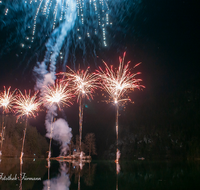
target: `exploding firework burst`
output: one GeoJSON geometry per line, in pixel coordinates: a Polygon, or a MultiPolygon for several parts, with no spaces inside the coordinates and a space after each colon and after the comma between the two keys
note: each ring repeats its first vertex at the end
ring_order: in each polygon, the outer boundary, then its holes
{"type": "Polygon", "coordinates": [[[77,72],[74,71],[68,67],[69,71],[70,72],[59,73],[64,76],[64,80],[71,82],[71,87],[73,90],[75,95],[77,95],[77,100],[79,103],[79,124],[80,142],[80,150],[81,152],[81,147],[82,131],[83,113],[83,106],[84,108],[83,101],[83,100],[86,96],[88,99],[93,98],[92,95],[97,86],[97,75],[96,75],[93,73],[89,73],[89,66],[85,71],[83,70],[77,70],[77,72]]]}
{"type": "Polygon", "coordinates": [[[37,97],[38,92],[35,92],[31,97],[31,90],[27,93],[26,89],[24,94],[19,90],[18,89],[19,93],[15,99],[15,106],[14,106],[17,117],[17,120],[22,117],[25,116],[26,116],[26,119],[25,128],[23,132],[24,134],[23,136],[22,147],[20,159],[20,164],[24,163],[23,162],[22,159],[24,154],[23,149],[24,151],[24,146],[26,134],[26,132],[28,124],[28,117],[32,116],[35,117],[35,112],[39,110],[39,107],[41,103],[39,99],[37,97]]]}
{"type": "MultiPolygon", "coordinates": [[[[136,75],[141,74],[140,72],[135,73],[131,73],[131,69],[130,71],[129,66],[130,61],[126,64],[124,64],[125,53],[124,52],[123,58],[119,57],[119,66],[116,72],[113,67],[113,66],[110,67],[104,62],[106,68],[104,72],[101,66],[99,71],[97,71],[98,75],[101,79],[101,85],[109,95],[111,99],[110,98],[109,102],[113,102],[115,104],[122,103],[127,101],[131,101],[131,100],[127,95],[136,88],[140,89],[145,87],[139,83],[143,80],[141,79],[135,79],[136,75]]],[[[140,64],[140,63],[134,66],[134,68],[140,64]]]]}
{"type": "MultiPolygon", "coordinates": [[[[117,145],[116,156],[116,163],[120,162],[119,161],[118,139],[118,125],[119,109],[120,103],[125,103],[123,102],[131,101],[130,98],[126,98],[128,93],[136,88],[144,88],[144,86],[140,85],[141,79],[136,79],[135,76],[141,73],[139,72],[135,74],[130,72],[129,66],[130,60],[125,66],[124,61],[124,60],[126,53],[124,53],[123,58],[119,57],[119,66],[117,70],[115,71],[112,66],[110,67],[104,62],[106,68],[104,72],[100,67],[100,69],[97,73],[101,80],[101,85],[109,95],[111,97],[111,101],[110,99],[109,102],[113,102],[116,106],[116,138],[117,142],[116,147],[117,145]]],[[[138,63],[135,67],[139,65],[138,63]]]]}
{"type": "Polygon", "coordinates": [[[57,79],[54,85],[51,85],[45,86],[44,90],[43,97],[41,98],[44,104],[48,106],[48,107],[53,105],[54,104],[58,105],[59,109],[61,105],[69,106],[72,105],[72,101],[73,95],[71,92],[71,88],[70,90],[69,87],[68,83],[63,82],[58,80],[57,79]]]}
{"type": "Polygon", "coordinates": [[[14,95],[15,91],[11,92],[10,91],[11,87],[9,87],[6,91],[5,85],[4,87],[4,92],[1,92],[0,95],[0,107],[3,107],[2,124],[1,122],[0,140],[1,139],[0,141],[1,145],[0,156],[0,158],[2,153],[1,153],[3,145],[3,140],[5,140],[4,138],[6,126],[4,122],[4,113],[7,113],[12,108],[15,97],[14,95]]]}
{"type": "Polygon", "coordinates": [[[51,145],[53,132],[54,130],[53,119],[55,115],[55,109],[58,109],[53,105],[57,105],[60,109],[61,104],[62,105],[68,106],[72,105],[72,98],[74,97],[72,93],[71,94],[71,89],[69,89],[69,86],[67,82],[64,82],[60,80],[56,80],[55,84],[52,85],[44,86],[43,91],[42,98],[43,103],[48,110],[49,116],[48,120],[45,122],[50,124],[50,128],[48,128],[47,131],[49,130],[50,139],[49,148],[48,159],[50,159],[51,155],[51,145]]]}
{"type": "Polygon", "coordinates": [[[27,118],[31,116],[35,117],[35,111],[36,113],[39,109],[40,104],[41,106],[41,102],[37,97],[38,92],[35,92],[31,97],[31,90],[29,90],[28,94],[26,90],[24,95],[20,90],[18,90],[19,92],[18,96],[17,94],[15,100],[15,104],[14,108],[18,119],[21,117],[26,116],[27,118]]]}
{"type": "Polygon", "coordinates": [[[11,92],[10,91],[11,87],[9,87],[6,91],[5,85],[4,87],[4,92],[1,92],[0,95],[0,107],[3,107],[3,112],[7,112],[12,108],[15,97],[14,95],[15,91],[11,92]]]}
{"type": "Polygon", "coordinates": [[[93,98],[92,93],[93,95],[94,91],[97,87],[97,76],[93,73],[89,73],[89,66],[85,71],[83,70],[77,70],[77,72],[73,71],[71,68],[67,67],[69,70],[69,72],[65,72],[59,73],[65,77],[64,80],[69,82],[71,83],[70,85],[72,89],[73,90],[75,95],[77,95],[77,101],[79,101],[82,96],[85,97],[85,95],[88,99],[93,98]]]}

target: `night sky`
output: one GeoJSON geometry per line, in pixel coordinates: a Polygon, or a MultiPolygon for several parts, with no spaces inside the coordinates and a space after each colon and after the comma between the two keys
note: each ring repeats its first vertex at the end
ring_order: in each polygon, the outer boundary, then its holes
{"type": "MultiPolygon", "coordinates": [[[[125,17],[125,21],[120,27],[125,28],[123,32],[117,31],[117,26],[113,25],[110,36],[115,36],[107,49],[97,49],[98,58],[96,64],[102,66],[102,59],[109,64],[118,65],[118,56],[122,56],[125,50],[127,54],[125,61],[131,60],[132,67],[139,62],[143,63],[135,69],[142,72],[140,76],[143,80],[142,84],[147,88],[141,91],[135,90],[131,96],[135,104],[128,104],[126,111],[120,110],[121,114],[119,118],[121,126],[126,125],[133,129],[135,125],[147,122],[154,124],[158,123],[162,124],[165,120],[160,118],[155,119],[158,112],[162,112],[164,108],[167,109],[167,101],[174,98],[175,101],[187,93],[195,93],[199,86],[199,44],[199,36],[200,32],[199,27],[199,13],[197,1],[187,0],[170,0],[166,1],[156,0],[139,0],[137,14],[130,9],[130,13],[125,17]],[[140,118],[136,121],[133,117],[140,118]]],[[[83,127],[83,136],[87,133],[94,132],[97,139],[97,148],[100,152],[106,144],[115,140],[115,110],[113,105],[100,102],[101,97],[96,94],[93,101],[85,101],[85,107],[83,127]]],[[[23,60],[16,55],[18,50],[15,42],[8,50],[1,54],[0,61],[0,82],[1,90],[3,90],[3,86],[12,86],[12,89],[17,88],[21,90],[34,88],[34,78],[32,75],[32,69],[35,65],[34,59],[27,65],[29,55],[23,60]]],[[[76,103],[70,108],[65,108],[58,114],[67,120],[72,128],[74,135],[78,134],[78,106],[76,103]]],[[[29,121],[38,129],[41,134],[45,135],[45,129],[43,121],[45,113],[41,112],[37,118],[29,121]]],[[[4,30],[0,30],[0,51],[6,40],[4,30]]],[[[93,70],[97,69],[94,62],[90,64],[93,70]]],[[[199,113],[199,108],[195,107],[193,113],[199,113]]],[[[81,63],[81,59],[77,58],[77,66],[81,63]]],[[[176,109],[176,101],[173,108],[176,109]]],[[[171,112],[171,106],[168,111],[171,112]]],[[[15,40],[20,42],[20,39],[15,40]]],[[[172,118],[167,119],[172,120],[172,118]]]]}

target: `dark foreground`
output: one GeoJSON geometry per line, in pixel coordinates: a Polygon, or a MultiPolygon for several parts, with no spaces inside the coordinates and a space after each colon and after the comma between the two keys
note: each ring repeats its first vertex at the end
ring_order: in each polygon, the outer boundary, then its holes
{"type": "Polygon", "coordinates": [[[150,190],[156,189],[161,190],[196,189],[200,189],[200,162],[194,162],[154,161],[141,160],[135,161],[120,161],[120,171],[117,175],[116,167],[119,171],[119,165],[117,166],[114,161],[94,161],[90,163],[72,163],[52,161],[50,169],[47,166],[48,164],[46,160],[32,159],[24,159],[22,167],[20,167],[19,159],[3,158],[0,164],[0,189],[5,190],[9,190],[22,189],[26,190],[31,189],[38,190],[42,189],[59,190],[103,190],[137,190],[143,190],[141,189],[150,190]]]}

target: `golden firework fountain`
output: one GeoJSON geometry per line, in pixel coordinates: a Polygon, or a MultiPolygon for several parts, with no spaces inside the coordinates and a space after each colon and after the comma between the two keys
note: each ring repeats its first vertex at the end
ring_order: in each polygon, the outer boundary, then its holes
{"type": "Polygon", "coordinates": [[[80,69],[75,72],[71,68],[67,67],[69,70],[68,72],[64,72],[60,73],[59,74],[64,76],[64,80],[70,83],[70,86],[74,92],[74,93],[77,97],[77,101],[79,105],[79,142],[80,140],[79,148],[79,152],[81,152],[82,132],[83,115],[84,103],[83,104],[85,97],[88,99],[93,99],[93,97],[92,95],[94,91],[97,87],[97,75],[94,74],[89,72],[89,67],[85,70],[80,70],[80,69]]]}
{"type": "Polygon", "coordinates": [[[0,156],[0,158],[2,154],[3,142],[5,139],[5,130],[6,126],[4,120],[5,114],[7,114],[11,109],[12,108],[15,97],[14,95],[15,91],[12,92],[10,91],[11,87],[9,87],[6,91],[6,87],[4,85],[4,90],[1,94],[0,92],[0,107],[4,108],[3,109],[2,116],[2,122],[0,136],[0,141],[1,145],[0,156]]]}
{"type": "Polygon", "coordinates": [[[24,145],[25,141],[26,133],[28,122],[28,118],[31,116],[35,117],[35,112],[37,112],[41,103],[41,102],[37,97],[38,92],[35,92],[31,97],[31,91],[30,89],[28,93],[26,90],[24,94],[19,90],[17,91],[19,92],[15,99],[15,104],[14,108],[17,116],[17,122],[19,119],[20,118],[25,116],[26,118],[25,124],[25,128],[23,132],[23,135],[22,146],[20,160],[21,164],[23,163],[22,160],[24,153],[24,145]]]}
{"type": "MultiPolygon", "coordinates": [[[[140,72],[136,73],[132,73],[130,69],[129,68],[130,61],[126,64],[124,64],[124,60],[126,53],[124,53],[123,58],[119,57],[119,66],[117,70],[114,69],[113,66],[109,67],[103,60],[105,67],[105,71],[100,67],[97,71],[97,75],[99,76],[101,87],[107,92],[110,98],[106,101],[108,102],[112,102],[116,107],[116,156],[116,160],[117,164],[119,162],[120,152],[118,148],[118,130],[119,126],[118,125],[119,111],[119,107],[126,104],[128,101],[131,102],[131,100],[128,96],[128,94],[136,88],[141,89],[139,88],[144,88],[144,86],[140,85],[141,79],[135,79],[136,75],[140,74],[140,72]]],[[[140,64],[140,63],[136,65],[135,64],[134,68],[140,64]]]]}
{"type": "MultiPolygon", "coordinates": [[[[57,105],[59,108],[60,110],[62,104],[68,107],[73,104],[72,103],[73,94],[71,93],[71,89],[67,88],[69,87],[68,83],[61,80],[56,80],[55,84],[45,86],[44,89],[43,95],[41,99],[43,103],[48,110],[50,110],[52,106],[57,105]]],[[[54,127],[53,122],[54,118],[54,114],[52,112],[51,115],[51,119],[50,123],[51,127],[50,132],[50,141],[49,146],[48,159],[52,158],[51,157],[51,148],[52,138],[54,127]]]]}

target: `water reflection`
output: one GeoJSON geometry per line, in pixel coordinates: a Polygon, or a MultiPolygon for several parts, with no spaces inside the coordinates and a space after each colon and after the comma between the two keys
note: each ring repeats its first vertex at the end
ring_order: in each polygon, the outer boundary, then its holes
{"type": "Polygon", "coordinates": [[[4,158],[3,156],[0,166],[0,175],[1,173],[0,180],[0,189],[4,190],[8,189],[9,190],[19,190],[25,189],[23,190],[32,189],[38,189],[34,187],[37,186],[43,186],[42,183],[42,178],[45,174],[46,172],[45,163],[43,160],[39,160],[33,161],[33,159],[24,159],[24,161],[22,165],[18,158],[15,159],[11,158],[4,158]]]}
{"type": "Polygon", "coordinates": [[[20,181],[19,190],[22,190],[22,176],[23,174],[22,169],[23,163],[21,161],[23,160],[20,160],[20,181]]]}
{"type": "Polygon", "coordinates": [[[119,162],[116,162],[116,173],[117,177],[116,182],[116,190],[118,190],[118,175],[120,172],[120,166],[119,162]]]}
{"type": "MultiPolygon", "coordinates": [[[[57,176],[50,179],[49,176],[49,171],[48,174],[48,180],[46,180],[43,182],[44,186],[43,190],[68,190],[70,185],[70,181],[68,172],[68,168],[66,164],[66,163],[61,162],[63,163],[60,163],[59,175],[57,175],[57,176]]],[[[48,169],[50,169],[49,167],[48,169]]]]}
{"type": "Polygon", "coordinates": [[[89,163],[92,161],[87,161],[83,160],[79,161],[72,160],[74,161],[67,160],[69,161],[59,161],[59,172],[56,177],[51,177],[51,161],[48,160],[47,164],[48,172],[48,179],[43,182],[44,186],[43,190],[58,190],[69,189],[71,184],[71,181],[73,181],[73,185],[71,186],[77,185],[77,189],[80,190],[81,188],[81,183],[82,179],[84,183],[86,186],[93,186],[94,182],[95,169],[96,165],[97,164],[93,164],[89,163]]]}
{"type": "Polygon", "coordinates": [[[0,189],[7,190],[5,189],[14,190],[29,190],[27,189],[44,190],[86,190],[100,189],[107,190],[114,189],[118,190],[147,189],[145,190],[156,189],[162,190],[167,189],[195,189],[196,187],[200,187],[200,162],[152,162],[144,161],[122,162],[116,163],[113,161],[83,162],[74,161],[68,162],[52,160],[48,162],[44,159],[44,160],[23,159],[23,164],[20,164],[18,159],[3,158],[0,167],[0,189]],[[24,176],[28,178],[38,177],[42,180],[25,180],[24,176]],[[10,175],[13,179],[16,175],[16,180],[3,180],[3,177],[9,177],[10,175]]]}

